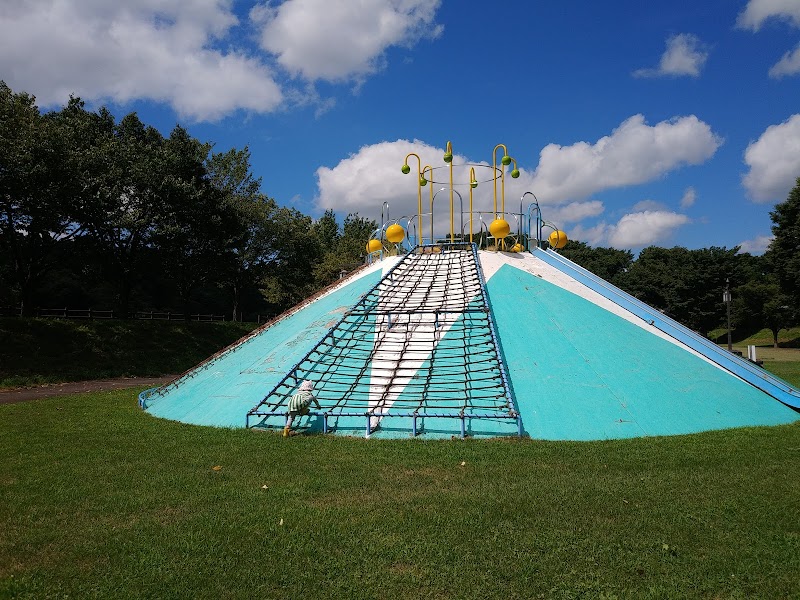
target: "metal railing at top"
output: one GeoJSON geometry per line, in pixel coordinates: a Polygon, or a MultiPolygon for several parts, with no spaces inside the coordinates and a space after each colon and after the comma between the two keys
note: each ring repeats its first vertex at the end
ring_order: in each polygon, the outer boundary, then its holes
{"type": "MultiPolygon", "coordinates": [[[[498,217],[504,219],[509,223],[510,231],[507,237],[515,240],[509,246],[516,242],[522,244],[525,249],[529,250],[540,245],[542,236],[542,224],[538,210],[538,205],[532,204],[527,212],[523,212],[521,207],[520,212],[507,211],[503,212],[485,211],[460,211],[460,229],[456,229],[455,239],[451,240],[447,239],[448,234],[432,237],[426,236],[417,229],[417,215],[406,218],[397,219],[386,224],[398,223],[406,227],[407,235],[403,242],[403,250],[407,251],[412,247],[419,245],[432,245],[444,243],[469,243],[473,241],[479,244],[479,249],[483,249],[487,244],[487,240],[492,237],[489,231],[489,224],[498,217]]],[[[431,218],[432,213],[423,213],[422,218],[431,218]]],[[[381,233],[381,230],[376,230],[373,237],[381,233]]]]}

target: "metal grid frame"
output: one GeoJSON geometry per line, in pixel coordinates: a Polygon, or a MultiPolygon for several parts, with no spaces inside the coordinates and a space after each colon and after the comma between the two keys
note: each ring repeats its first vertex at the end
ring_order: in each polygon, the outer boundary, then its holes
{"type": "Polygon", "coordinates": [[[461,420],[461,437],[465,436],[466,421],[472,419],[515,420],[522,436],[521,419],[513,403],[479,264],[476,244],[450,243],[416,247],[406,255],[333,326],[324,336],[247,415],[246,425],[251,428],[251,421],[286,414],[286,402],[303,379],[315,381],[315,395],[323,408],[309,414],[323,417],[323,431],[327,433],[329,417],[365,417],[365,432],[368,437],[384,418],[403,417],[412,419],[412,434],[417,436],[419,418],[456,419],[461,420]]]}

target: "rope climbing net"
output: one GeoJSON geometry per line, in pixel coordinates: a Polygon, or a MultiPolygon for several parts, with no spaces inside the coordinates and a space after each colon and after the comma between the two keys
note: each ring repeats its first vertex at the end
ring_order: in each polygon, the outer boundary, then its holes
{"type": "Polygon", "coordinates": [[[342,417],[363,417],[365,430],[368,436],[388,417],[410,418],[413,435],[418,434],[418,425],[429,418],[460,419],[463,438],[467,421],[477,419],[519,420],[510,393],[474,244],[453,243],[417,247],[404,257],[369,291],[361,298],[305,357],[301,359],[247,416],[247,426],[258,425],[272,417],[285,415],[287,402],[303,380],[314,381],[314,394],[322,407],[311,415],[323,417],[323,431],[342,417]]]}

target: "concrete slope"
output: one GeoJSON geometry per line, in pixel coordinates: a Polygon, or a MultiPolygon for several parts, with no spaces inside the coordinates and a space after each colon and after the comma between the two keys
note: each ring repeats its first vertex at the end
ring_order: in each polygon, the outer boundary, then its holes
{"type": "Polygon", "coordinates": [[[744,359],[729,352],[670,318],[569,260],[551,250],[544,251],[537,249],[534,254],[540,259],[579,281],[591,289],[637,316],[732,373],[792,408],[800,408],[800,392],[788,383],[744,359]]]}
{"type": "Polygon", "coordinates": [[[484,272],[488,272],[487,288],[512,389],[527,434],[535,438],[558,440],[587,440],[682,434],[732,427],[792,423],[799,414],[679,342],[664,335],[649,324],[623,311],[577,281],[564,279],[564,275],[533,255],[486,255],[484,272]]]}
{"type": "Polygon", "coordinates": [[[248,337],[213,359],[203,363],[174,382],[139,398],[145,409],[154,416],[196,424],[229,427],[245,427],[246,413],[263,398],[264,393],[276,384],[292,366],[308,352],[358,299],[378,282],[384,270],[389,268],[397,260],[387,259],[360,272],[355,276],[345,280],[326,294],[271,325],[248,337]]]}

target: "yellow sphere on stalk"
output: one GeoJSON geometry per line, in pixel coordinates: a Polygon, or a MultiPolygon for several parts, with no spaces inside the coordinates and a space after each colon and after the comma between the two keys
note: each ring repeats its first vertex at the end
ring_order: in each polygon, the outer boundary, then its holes
{"type": "Polygon", "coordinates": [[[405,232],[404,228],[400,225],[395,223],[386,229],[386,239],[390,242],[394,243],[398,243],[402,241],[405,236],[405,232]]]}
{"type": "Polygon", "coordinates": [[[549,237],[549,243],[552,248],[559,249],[563,248],[567,244],[568,240],[567,236],[565,232],[560,230],[554,230],[549,237]]]}
{"type": "Polygon", "coordinates": [[[510,225],[506,220],[502,219],[496,219],[490,224],[489,229],[490,234],[494,237],[498,239],[502,239],[509,235],[510,231],[510,225]]]}
{"type": "Polygon", "coordinates": [[[380,240],[376,239],[370,239],[366,247],[367,252],[371,254],[371,253],[381,251],[382,247],[380,240]]]}

